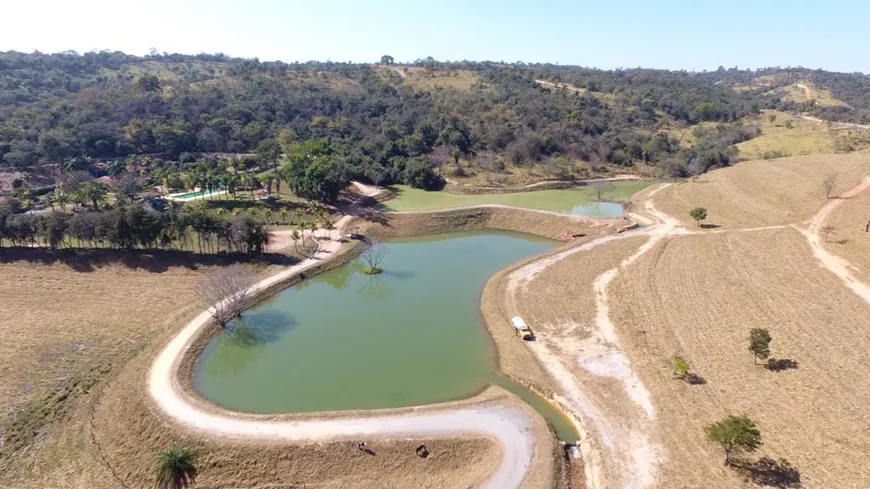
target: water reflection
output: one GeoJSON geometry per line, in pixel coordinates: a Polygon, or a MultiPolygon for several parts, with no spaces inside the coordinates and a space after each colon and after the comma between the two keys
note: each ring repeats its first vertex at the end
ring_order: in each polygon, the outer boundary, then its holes
{"type": "Polygon", "coordinates": [[[346,265],[339,267],[328,272],[318,275],[310,280],[321,283],[325,283],[338,290],[344,289],[348,284],[349,279],[357,272],[362,270],[362,265],[357,259],[346,265]]]}
{"type": "Polygon", "coordinates": [[[388,297],[392,294],[392,289],[382,275],[384,274],[377,274],[375,275],[366,275],[366,277],[361,288],[357,292],[360,296],[373,299],[382,299],[388,297]]]}
{"type": "Polygon", "coordinates": [[[276,341],[285,333],[297,325],[287,314],[280,311],[269,309],[248,311],[221,330],[211,344],[210,360],[207,364],[206,370],[208,374],[223,378],[235,377],[244,371],[256,357],[264,351],[267,343],[276,341]]]}

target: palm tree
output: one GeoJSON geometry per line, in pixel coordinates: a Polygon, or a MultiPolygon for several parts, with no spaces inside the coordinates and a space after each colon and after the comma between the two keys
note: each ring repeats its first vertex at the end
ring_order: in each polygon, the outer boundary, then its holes
{"type": "Polygon", "coordinates": [[[291,235],[294,241],[294,246],[297,253],[299,252],[299,245],[301,237],[300,233],[298,229],[293,229],[291,235]]]}
{"type": "Polygon", "coordinates": [[[66,206],[70,201],[68,194],[66,192],[55,189],[53,192],[54,197],[54,201],[59,205],[60,205],[63,210],[66,210],[66,206]]]}
{"type": "Polygon", "coordinates": [[[109,176],[114,177],[124,172],[126,168],[126,162],[122,160],[116,160],[109,163],[106,170],[109,176]]]}
{"type": "Polygon", "coordinates": [[[263,181],[265,185],[267,193],[270,195],[272,194],[272,185],[277,179],[276,175],[271,171],[264,176],[263,181]]]}
{"type": "Polygon", "coordinates": [[[197,470],[194,464],[196,457],[196,453],[190,450],[174,444],[160,455],[157,466],[157,478],[156,485],[158,489],[185,489],[191,486],[195,481],[197,474],[197,470]]]}
{"type": "Polygon", "coordinates": [[[289,213],[287,209],[283,207],[279,210],[279,213],[282,223],[286,223],[286,219],[289,213]]]}
{"type": "Polygon", "coordinates": [[[53,212],[55,209],[56,200],[54,197],[54,193],[50,193],[45,196],[45,202],[51,209],[53,212]]]}
{"type": "Polygon", "coordinates": [[[254,194],[255,188],[259,183],[258,179],[254,174],[250,172],[245,172],[242,177],[244,185],[251,193],[251,199],[254,200],[254,194]]]}
{"type": "Polygon", "coordinates": [[[99,202],[104,200],[107,194],[106,186],[98,182],[91,181],[86,184],[85,185],[82,190],[82,194],[83,198],[90,200],[95,211],[99,209],[99,202]]]}
{"type": "Polygon", "coordinates": [[[220,183],[225,191],[235,198],[236,191],[238,186],[239,180],[238,176],[234,173],[228,173],[223,174],[220,178],[220,183]]]}

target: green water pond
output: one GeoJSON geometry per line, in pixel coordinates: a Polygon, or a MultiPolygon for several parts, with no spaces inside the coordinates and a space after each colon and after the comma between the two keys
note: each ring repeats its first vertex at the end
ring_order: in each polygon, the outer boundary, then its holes
{"type": "Polygon", "coordinates": [[[362,264],[358,260],[301,282],[246,312],[233,326],[233,331],[214,336],[195,365],[194,385],[199,394],[225,408],[256,413],[286,413],[331,410],[368,409],[411,406],[471,397],[493,382],[517,393],[542,413],[566,442],[576,437],[572,426],[547,402],[495,373],[494,347],[479,316],[479,300],[483,285],[490,276],[516,260],[547,251],[557,243],[521,234],[488,231],[454,233],[425,237],[393,239],[387,242],[388,253],[382,265],[386,272],[374,276],[362,274],[362,264]]]}
{"type": "MultiPolygon", "coordinates": [[[[621,217],[623,212],[620,204],[611,202],[598,202],[597,197],[590,187],[577,187],[573,188],[497,194],[460,195],[436,191],[427,191],[403,185],[397,185],[390,188],[396,193],[396,197],[383,203],[381,208],[394,211],[423,210],[457,207],[464,207],[485,204],[499,204],[517,207],[607,218],[612,217],[621,217]]],[[[603,195],[604,200],[626,200],[635,193],[656,182],[650,180],[613,181],[613,189],[603,195]]]]}

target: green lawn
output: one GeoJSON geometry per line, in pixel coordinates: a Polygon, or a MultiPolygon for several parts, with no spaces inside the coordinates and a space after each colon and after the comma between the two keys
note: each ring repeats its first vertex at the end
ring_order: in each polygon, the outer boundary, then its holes
{"type": "MultiPolygon", "coordinates": [[[[423,210],[470,206],[484,204],[500,204],[533,209],[563,212],[571,212],[593,215],[610,214],[605,210],[596,214],[594,206],[589,204],[597,204],[595,195],[590,187],[579,187],[570,189],[548,190],[500,194],[461,195],[415,189],[402,185],[392,187],[397,196],[383,204],[383,208],[394,211],[423,210]]],[[[635,193],[656,182],[651,180],[613,181],[614,190],[604,193],[603,199],[611,201],[625,200],[635,193]]]]}
{"type": "Polygon", "coordinates": [[[750,119],[749,122],[758,125],[762,131],[762,135],[736,145],[739,160],[752,160],[765,158],[770,153],[778,153],[784,156],[791,156],[834,153],[834,134],[828,129],[826,125],[811,121],[780,111],[764,110],[760,116],[750,119]],[[776,120],[772,123],[768,120],[768,115],[776,115],[776,120]],[[786,121],[790,121],[792,126],[791,130],[785,126],[786,121]]]}

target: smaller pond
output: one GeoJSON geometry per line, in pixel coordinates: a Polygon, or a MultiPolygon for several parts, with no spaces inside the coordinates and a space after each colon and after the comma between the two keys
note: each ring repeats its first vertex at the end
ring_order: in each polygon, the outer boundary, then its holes
{"type": "MultiPolygon", "coordinates": [[[[567,213],[605,218],[621,217],[623,213],[622,205],[612,202],[599,202],[591,187],[577,187],[573,188],[498,194],[459,195],[443,192],[421,190],[402,185],[397,185],[391,188],[396,192],[396,197],[383,203],[381,207],[391,211],[425,210],[456,207],[464,207],[485,204],[500,204],[516,207],[567,213]]],[[[626,200],[636,193],[655,182],[649,180],[613,181],[613,188],[604,194],[603,198],[612,201],[626,200]]]]}
{"type": "Polygon", "coordinates": [[[470,397],[493,382],[517,394],[545,416],[564,440],[576,438],[573,427],[554,406],[495,372],[494,347],[479,317],[479,300],[483,285],[491,275],[514,261],[546,251],[556,244],[551,241],[520,234],[486,231],[389,240],[383,275],[369,276],[361,273],[362,264],[358,260],[314,277],[284,291],[246,312],[233,326],[235,333],[222,333],[211,340],[196,363],[193,382],[199,394],[224,407],[245,412],[274,413],[387,408],[419,405],[470,397]]]}

